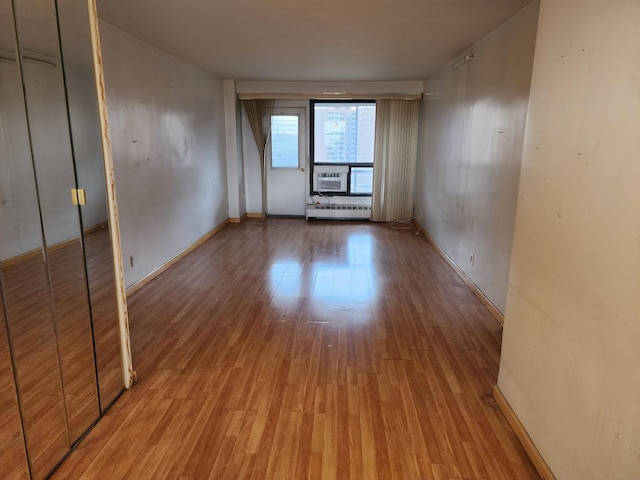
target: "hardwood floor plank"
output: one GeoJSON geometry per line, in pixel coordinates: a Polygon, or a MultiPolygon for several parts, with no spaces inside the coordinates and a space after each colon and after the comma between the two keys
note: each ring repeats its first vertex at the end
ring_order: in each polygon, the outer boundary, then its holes
{"type": "Polygon", "coordinates": [[[380,224],[272,219],[229,225],[135,293],[129,300],[133,354],[140,383],[124,395],[57,471],[53,478],[272,479],[442,479],[539,479],[520,444],[490,396],[499,365],[501,327],[424,238],[380,224]]]}

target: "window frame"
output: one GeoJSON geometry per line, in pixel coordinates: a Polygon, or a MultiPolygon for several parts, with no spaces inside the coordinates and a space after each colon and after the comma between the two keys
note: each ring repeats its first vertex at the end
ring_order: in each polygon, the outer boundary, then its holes
{"type": "Polygon", "coordinates": [[[378,105],[375,99],[352,100],[340,99],[312,99],[310,102],[310,155],[309,189],[311,195],[319,195],[327,197],[336,196],[367,197],[371,197],[373,193],[351,193],[351,172],[354,167],[371,167],[373,172],[374,165],[373,160],[371,163],[367,162],[357,162],[359,163],[349,162],[340,163],[334,162],[315,162],[315,105],[320,104],[367,104],[378,105]],[[313,179],[316,166],[348,166],[347,182],[347,192],[318,192],[313,189],[313,179]]]}

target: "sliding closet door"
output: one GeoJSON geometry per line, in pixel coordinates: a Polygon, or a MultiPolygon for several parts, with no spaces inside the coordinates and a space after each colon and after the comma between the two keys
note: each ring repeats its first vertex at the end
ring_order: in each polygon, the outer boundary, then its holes
{"type": "Polygon", "coordinates": [[[45,478],[64,457],[74,443],[99,419],[101,410],[108,407],[124,388],[121,363],[118,307],[108,219],[105,178],[86,0],[0,0],[0,475],[1,479],[45,478]]]}
{"type": "MultiPolygon", "coordinates": [[[[72,203],[71,190],[76,188],[76,177],[70,140],[63,67],[61,62],[55,1],[22,0],[14,3],[17,34],[25,93],[27,117],[30,129],[31,147],[45,243],[45,250],[51,288],[55,329],[60,360],[69,442],[74,443],[99,417],[97,386],[90,313],[78,206],[72,203]]],[[[26,424],[31,419],[23,412],[26,424]]]]}
{"type": "Polygon", "coordinates": [[[12,6],[10,0],[0,0],[0,33],[2,37],[0,69],[0,114],[2,133],[0,145],[0,267],[5,319],[10,340],[25,434],[33,478],[43,478],[69,449],[69,442],[50,290],[42,234],[42,227],[30,145],[29,130],[26,116],[19,58],[16,51],[12,6]]]}
{"type": "Polygon", "coordinates": [[[66,82],[71,131],[72,143],[79,186],[86,191],[86,205],[80,207],[94,332],[100,403],[104,412],[124,389],[123,382],[115,276],[108,215],[105,175],[92,57],[88,4],[87,0],[57,0],[61,46],[66,82]]]}

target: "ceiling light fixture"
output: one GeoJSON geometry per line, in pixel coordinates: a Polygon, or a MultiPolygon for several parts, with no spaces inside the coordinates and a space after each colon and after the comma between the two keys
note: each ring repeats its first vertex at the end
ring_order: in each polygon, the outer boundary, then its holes
{"type": "MultiPolygon", "coordinates": [[[[56,63],[51,62],[46,60],[29,56],[23,55],[22,57],[23,61],[41,65],[52,68],[56,68],[56,63]]],[[[10,63],[15,63],[16,59],[9,56],[0,55],[0,61],[10,63]]]]}

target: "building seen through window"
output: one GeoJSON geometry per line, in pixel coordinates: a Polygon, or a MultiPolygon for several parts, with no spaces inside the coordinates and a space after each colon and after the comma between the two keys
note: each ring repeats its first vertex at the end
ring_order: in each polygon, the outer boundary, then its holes
{"type": "Polygon", "coordinates": [[[346,191],[337,193],[368,195],[372,193],[373,176],[373,158],[374,154],[376,106],[374,102],[319,102],[313,102],[313,123],[314,127],[313,160],[314,165],[347,165],[349,178],[346,191]]]}

